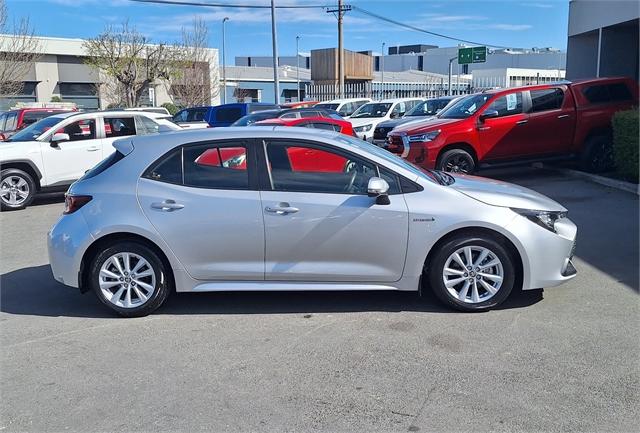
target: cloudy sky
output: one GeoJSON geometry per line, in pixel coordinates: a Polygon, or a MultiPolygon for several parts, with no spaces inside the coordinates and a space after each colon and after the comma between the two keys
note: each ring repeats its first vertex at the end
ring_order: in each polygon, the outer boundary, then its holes
{"type": "MultiPolygon", "coordinates": [[[[96,35],[108,24],[118,24],[127,20],[155,42],[172,42],[179,39],[181,28],[190,25],[197,14],[209,24],[209,46],[219,47],[221,39],[221,22],[224,17],[230,17],[227,26],[227,58],[230,64],[235,55],[271,55],[270,9],[219,8],[172,5],[140,4],[127,0],[6,0],[12,18],[28,17],[38,35],[84,38],[96,35]]],[[[531,1],[509,0],[345,0],[345,3],[388,18],[423,29],[485,45],[516,47],[547,47],[566,48],[568,12],[568,0],[539,0],[531,1]]],[[[301,36],[300,51],[307,52],[315,48],[337,46],[337,26],[335,17],[320,6],[335,4],[336,0],[276,0],[276,5],[299,5],[320,7],[304,9],[281,9],[277,10],[278,34],[280,55],[295,55],[295,35],[301,36]]],[[[353,50],[371,50],[379,52],[384,41],[387,46],[420,43],[453,47],[457,42],[407,29],[385,22],[357,10],[347,13],[344,26],[345,36],[345,48],[353,50]]],[[[202,3],[253,5],[270,5],[269,0],[190,0],[202,3]]]]}

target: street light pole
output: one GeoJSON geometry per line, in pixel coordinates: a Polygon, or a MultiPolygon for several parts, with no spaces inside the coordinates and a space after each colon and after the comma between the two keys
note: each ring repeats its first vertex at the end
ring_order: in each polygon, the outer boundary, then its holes
{"type": "Polygon", "coordinates": [[[278,52],[277,39],[276,18],[275,5],[274,0],[271,0],[271,13],[272,31],[273,63],[274,85],[274,103],[279,105],[280,101],[280,96],[278,70],[278,52]]]}
{"type": "Polygon", "coordinates": [[[301,101],[300,84],[300,78],[299,71],[300,73],[299,66],[299,44],[300,36],[296,36],[296,56],[297,76],[297,98],[299,103],[301,101]]]}
{"type": "Polygon", "coordinates": [[[381,75],[382,73],[381,82],[381,99],[384,99],[384,56],[385,42],[383,42],[382,45],[381,64],[381,75]]]}
{"type": "Polygon", "coordinates": [[[222,21],[222,44],[223,76],[222,103],[226,105],[226,94],[227,90],[226,85],[226,62],[225,43],[226,45],[225,38],[225,23],[230,19],[226,16],[222,21]]]}
{"type": "Polygon", "coordinates": [[[457,56],[450,59],[449,60],[448,80],[448,84],[447,95],[452,95],[451,91],[452,79],[452,65],[453,61],[458,59],[458,57],[457,56]]]}

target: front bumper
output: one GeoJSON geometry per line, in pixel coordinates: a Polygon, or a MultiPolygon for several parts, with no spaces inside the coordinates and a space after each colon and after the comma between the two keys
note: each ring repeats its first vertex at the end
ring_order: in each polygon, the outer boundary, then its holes
{"type": "Polygon", "coordinates": [[[523,290],[552,287],[557,286],[575,277],[577,273],[572,261],[575,250],[577,231],[576,225],[569,218],[564,218],[556,223],[556,234],[535,224],[524,217],[519,216],[504,228],[513,234],[520,244],[518,248],[523,262],[523,290]]]}
{"type": "Polygon", "coordinates": [[[81,212],[77,211],[69,215],[63,215],[47,234],[47,243],[49,259],[53,275],[56,280],[66,285],[79,288],[79,272],[83,254],[94,239],[81,212]]]}

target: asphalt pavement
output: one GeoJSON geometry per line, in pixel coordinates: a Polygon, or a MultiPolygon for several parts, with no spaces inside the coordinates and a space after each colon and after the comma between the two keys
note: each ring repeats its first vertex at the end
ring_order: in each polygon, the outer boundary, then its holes
{"type": "Polygon", "coordinates": [[[518,168],[484,173],[536,189],[565,205],[579,228],[575,279],[560,287],[516,294],[499,310],[473,315],[446,310],[431,297],[421,300],[413,293],[212,293],[175,295],[154,315],[137,319],[117,319],[90,294],[83,295],[52,280],[46,253],[45,234],[64,208],[60,195],[40,198],[26,211],[0,213],[0,330],[1,346],[0,431],[155,432],[173,431],[250,432],[373,432],[520,431],[576,432],[637,431],[640,417],[640,349],[638,277],[638,196],[542,169],[518,168]]]}

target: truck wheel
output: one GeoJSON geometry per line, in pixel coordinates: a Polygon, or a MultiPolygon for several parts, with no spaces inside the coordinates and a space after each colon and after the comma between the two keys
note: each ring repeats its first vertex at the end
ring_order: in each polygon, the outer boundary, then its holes
{"type": "Polygon", "coordinates": [[[602,135],[589,137],[585,142],[584,148],[580,158],[581,168],[586,171],[594,173],[598,173],[607,171],[613,169],[615,165],[613,154],[613,148],[611,140],[608,136],[602,135]]]}
{"type": "Polygon", "coordinates": [[[36,189],[36,185],[32,177],[27,173],[18,169],[10,168],[0,171],[0,203],[2,211],[11,210],[17,210],[27,207],[32,201],[35,195],[36,189]]]}
{"type": "Polygon", "coordinates": [[[471,174],[475,171],[475,162],[472,156],[466,151],[462,149],[452,149],[443,153],[438,159],[436,166],[437,169],[447,172],[471,174]]]}

